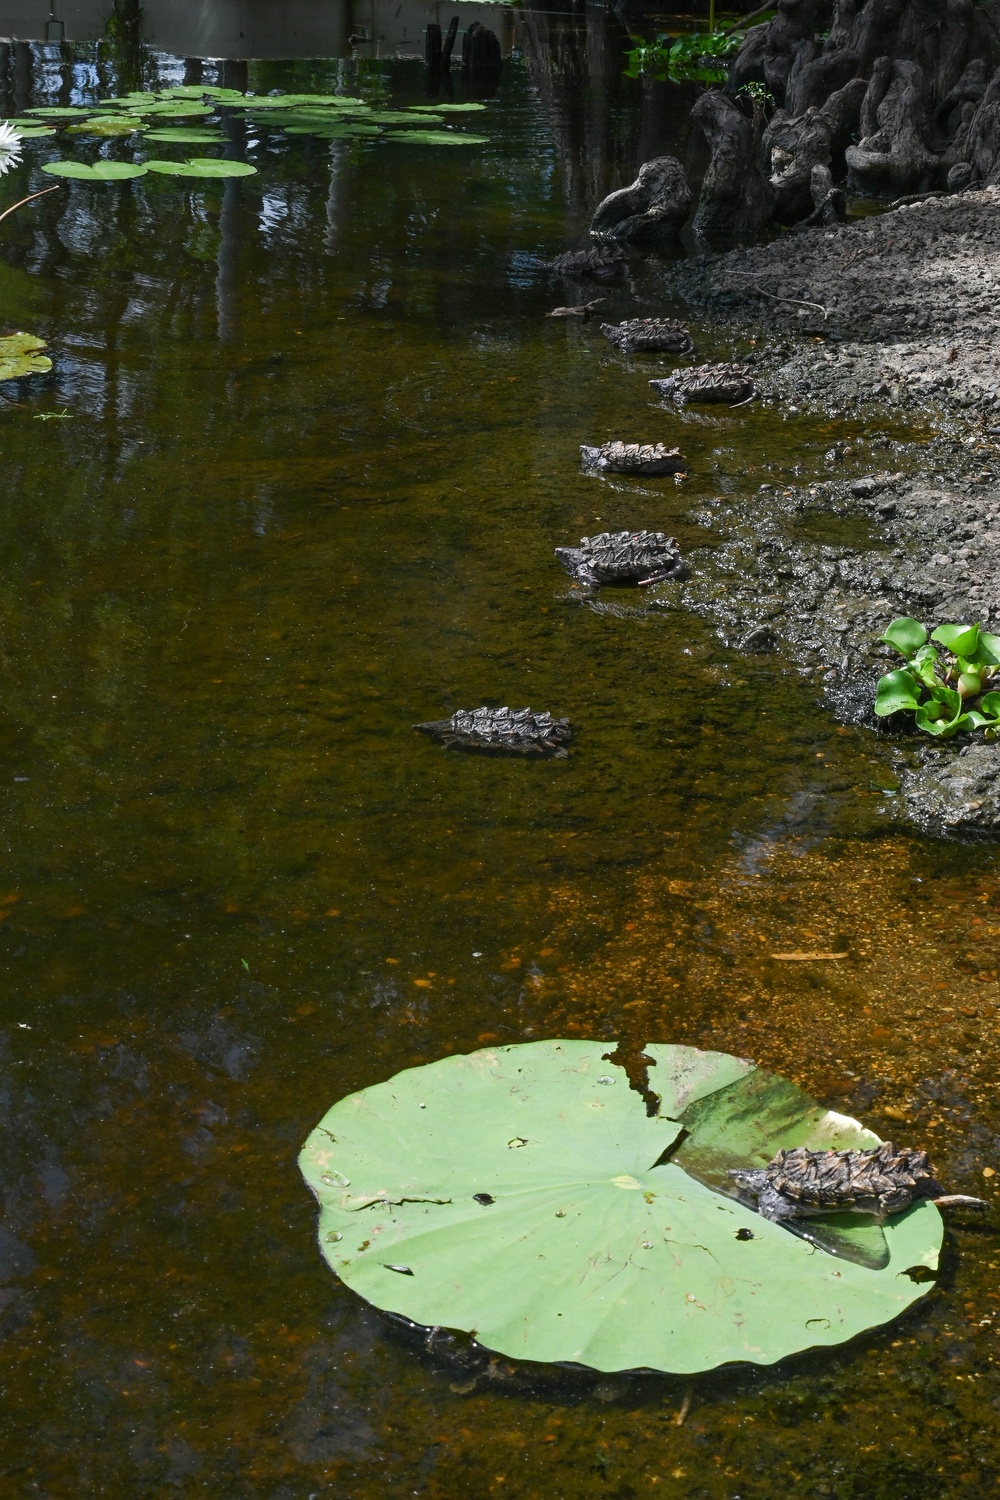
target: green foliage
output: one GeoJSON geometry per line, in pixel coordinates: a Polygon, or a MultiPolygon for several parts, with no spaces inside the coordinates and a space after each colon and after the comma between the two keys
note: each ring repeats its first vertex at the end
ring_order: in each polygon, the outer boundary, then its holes
{"type": "Polygon", "coordinates": [[[455,146],[488,144],[488,138],[472,134],[421,129],[421,130],[394,131],[386,133],[385,139],[389,141],[428,146],[455,146]]]}
{"type": "Polygon", "coordinates": [[[158,174],[195,179],[216,179],[255,176],[258,170],[249,163],[213,158],[194,158],[184,162],[157,160],[150,160],[145,163],[145,170],[158,174]]]}
{"type": "Polygon", "coordinates": [[[52,367],[52,360],[38,352],[46,348],[46,342],[36,336],[24,333],[16,333],[0,338],[0,381],[22,378],[30,374],[48,372],[52,367]]]}
{"type": "Polygon", "coordinates": [[[209,129],[181,128],[149,129],[144,138],[146,142],[158,142],[182,144],[213,144],[225,141],[225,136],[221,131],[209,129]]]}
{"type": "Polygon", "coordinates": [[[640,38],[632,38],[638,44],[626,54],[626,76],[636,77],[645,74],[680,81],[720,82],[728,75],[722,61],[738,51],[742,43],[742,37],[717,31],[689,33],[674,38],[663,32],[651,43],[644,43],[640,38]]]}
{"type": "Polygon", "coordinates": [[[43,164],[41,170],[54,176],[83,181],[117,182],[143,176],[146,170],[145,166],[129,163],[103,160],[90,164],[69,160],[60,160],[43,164]]]}
{"type": "Polygon", "coordinates": [[[889,624],[881,639],[905,657],[905,665],[883,676],[876,686],[875,713],[882,718],[901,711],[913,712],[918,728],[938,738],[950,738],[957,733],[983,728],[988,738],[995,738],[1000,721],[1000,691],[991,690],[1000,680],[1000,637],[986,632],[978,625],[947,623],[938,626],[929,636],[921,622],[902,616],[889,624]]]}
{"type": "Polygon", "coordinates": [[[877,1140],[856,1122],[824,1110],[794,1085],[738,1058],[682,1046],[650,1044],[650,1081],[661,1102],[652,1118],[622,1069],[607,1061],[610,1044],[569,1039],[499,1047],[418,1067],[339,1101],[311,1133],[299,1164],[321,1207],[319,1238],[323,1254],[339,1277],[367,1301],[419,1323],[469,1331],[482,1345],[516,1359],[573,1363],[605,1371],[636,1369],[693,1372],[740,1360],[766,1365],[806,1347],[835,1345],[896,1316],[929,1289],[942,1238],[941,1216],[926,1200],[882,1225],[834,1214],[807,1240],[761,1217],[737,1198],[728,1168],[765,1165],[779,1147],[866,1148],[877,1140]]]}

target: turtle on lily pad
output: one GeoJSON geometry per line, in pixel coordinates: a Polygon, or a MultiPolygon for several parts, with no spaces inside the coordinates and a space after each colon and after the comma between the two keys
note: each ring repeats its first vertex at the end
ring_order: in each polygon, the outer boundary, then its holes
{"type": "Polygon", "coordinates": [[[738,1361],[768,1365],[806,1347],[835,1345],[899,1316],[932,1286],[943,1236],[942,1216],[926,1196],[889,1215],[838,1212],[841,1202],[812,1217],[762,1215],[732,1172],[764,1173],[780,1152],[872,1154],[881,1142],[857,1121],[825,1110],[789,1081],[727,1054],[662,1043],[644,1048],[650,1087],[640,1096],[603,1042],[572,1039],[496,1047],[414,1068],[338,1101],[309,1136],[300,1157],[301,1170],[320,1204],[319,1239],[323,1254],[342,1282],[370,1303],[417,1325],[466,1332],[487,1349],[519,1361],[571,1364],[605,1372],[647,1370],[688,1373],[738,1361]]]}

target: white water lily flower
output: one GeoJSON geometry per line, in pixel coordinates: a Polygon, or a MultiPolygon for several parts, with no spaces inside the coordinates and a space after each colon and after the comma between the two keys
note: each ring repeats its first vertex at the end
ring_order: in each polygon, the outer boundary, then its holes
{"type": "Polygon", "coordinates": [[[0,175],[4,174],[19,164],[22,142],[23,138],[13,125],[5,121],[0,121],[0,175]]]}

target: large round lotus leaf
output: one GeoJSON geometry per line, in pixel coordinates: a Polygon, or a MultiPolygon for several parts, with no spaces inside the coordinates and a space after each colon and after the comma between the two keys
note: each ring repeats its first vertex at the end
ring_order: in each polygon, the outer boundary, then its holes
{"type": "Polygon", "coordinates": [[[161,160],[150,160],[145,165],[148,171],[160,174],[187,178],[210,179],[245,177],[256,174],[257,169],[248,163],[226,160],[219,158],[195,158],[184,162],[176,162],[161,160]]]}
{"type": "Polygon", "coordinates": [[[226,138],[223,132],[206,129],[165,128],[161,129],[149,129],[144,138],[149,142],[161,142],[183,144],[211,144],[224,142],[226,138]]]}
{"type": "Polygon", "coordinates": [[[433,113],[464,113],[484,111],[487,107],[483,104],[478,102],[446,102],[437,104],[422,104],[411,106],[414,111],[425,111],[433,113]]]}
{"type": "Polygon", "coordinates": [[[91,118],[81,122],[69,125],[66,129],[66,134],[90,134],[109,137],[128,135],[146,128],[141,120],[132,116],[105,116],[91,118]]]}
{"type": "Polygon", "coordinates": [[[393,141],[413,144],[454,146],[488,144],[488,138],[476,135],[456,132],[445,132],[433,130],[411,130],[403,131],[387,132],[385,139],[393,141]]]}
{"type": "Polygon", "coordinates": [[[143,176],[147,170],[145,165],[112,161],[98,161],[92,165],[70,160],[61,160],[42,164],[42,170],[52,175],[65,178],[88,181],[120,181],[143,176]]]}
{"type": "Polygon", "coordinates": [[[46,348],[45,341],[31,334],[16,333],[0,338],[0,381],[15,379],[34,373],[45,373],[52,369],[52,360],[38,352],[46,348]]]}
{"type": "Polygon", "coordinates": [[[416,1068],[338,1101],[312,1133],[299,1157],[303,1174],[321,1204],[319,1240],[325,1258],[345,1283],[370,1302],[422,1325],[466,1330],[486,1347],[519,1360],[576,1363],[604,1371],[637,1369],[692,1373],[735,1360],[769,1364],[804,1347],[834,1345],[897,1316],[928,1289],[943,1237],[940,1214],[926,1199],[880,1226],[871,1219],[852,1231],[835,1215],[827,1224],[828,1249],[763,1219],[733,1196],[729,1165],[763,1165],[781,1146],[868,1147],[877,1139],[856,1122],[821,1109],[795,1086],[735,1057],[679,1046],[649,1045],[651,1086],[662,1100],[653,1118],[604,1043],[569,1039],[490,1049],[416,1068]]]}

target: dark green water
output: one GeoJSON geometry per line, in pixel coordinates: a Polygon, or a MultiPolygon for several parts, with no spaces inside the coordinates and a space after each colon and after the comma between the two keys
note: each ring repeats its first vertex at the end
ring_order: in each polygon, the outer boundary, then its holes
{"type": "MultiPolygon", "coordinates": [[[[550,109],[515,59],[485,120],[492,145],[470,154],[253,137],[260,176],[222,190],[148,179],[123,187],[70,186],[0,226],[0,323],[46,336],[57,368],[1,410],[0,613],[3,999],[0,1003],[2,1494],[254,1497],[464,1495],[936,1497],[995,1493],[1000,1390],[988,1317],[994,1231],[955,1230],[941,1287],[898,1331],[776,1371],[576,1386],[470,1383],[395,1334],[332,1279],[314,1245],[314,1212],[294,1165],[299,1144],[334,1098],[449,1050],[565,1033],[699,1042],[757,1056],[888,1131],[894,1100],[961,1189],[974,1192],[997,1152],[995,972],[963,956],[1000,910],[994,852],[939,847],[894,829],[881,788],[892,783],[886,750],[861,731],[839,732],[797,674],[723,648],[707,623],[673,614],[618,618],[571,602],[551,549],[592,531],[647,525],[676,533],[685,551],[713,541],[693,518],[703,498],[818,470],[833,427],[761,408],[706,417],[649,407],[645,380],[659,362],[622,362],[593,329],[542,317],[571,290],[533,272],[528,259],[575,243],[584,222],[564,145],[566,110],[593,109],[605,187],[639,157],[641,90],[605,109],[558,93],[550,109]],[[537,765],[452,755],[412,732],[411,723],[485,701],[552,709],[578,727],[571,760],[537,765]],[[615,436],[679,440],[692,466],[687,484],[603,482],[578,473],[577,444],[615,436]],[[845,928],[858,951],[850,981],[762,970],[749,951],[754,931],[819,947],[845,928]],[[893,938],[901,932],[943,934],[941,951],[916,975],[893,938]],[[930,996],[938,1031],[915,1030],[930,996]]],[[[607,296],[610,317],[663,309],[662,269],[647,265],[607,296]]],[[[420,66],[381,63],[346,81],[400,104],[420,97],[420,66]]],[[[4,204],[46,182],[29,164],[1,183],[4,204]]],[[[727,352],[726,330],[695,328],[700,355],[727,352]]],[[[302,86],[303,73],[271,65],[264,85],[302,86]]],[[[308,84],[329,88],[335,72],[312,64],[308,84]]]]}

